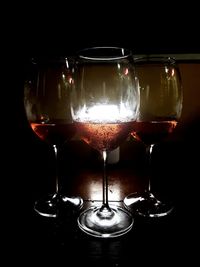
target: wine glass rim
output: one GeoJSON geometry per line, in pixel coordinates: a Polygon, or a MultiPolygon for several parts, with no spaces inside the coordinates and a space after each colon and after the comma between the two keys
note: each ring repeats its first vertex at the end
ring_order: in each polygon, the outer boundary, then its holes
{"type": "Polygon", "coordinates": [[[168,56],[143,56],[139,57],[135,57],[134,59],[134,63],[144,63],[149,64],[153,63],[158,64],[163,63],[174,64],[176,63],[176,59],[172,57],[168,56]]]}
{"type": "Polygon", "coordinates": [[[114,46],[97,46],[93,47],[90,47],[82,49],[78,51],[77,50],[77,55],[80,59],[91,60],[104,61],[109,60],[113,60],[126,59],[126,58],[131,56],[132,54],[131,50],[127,48],[114,46]],[[105,55],[107,54],[101,53],[104,52],[109,51],[109,49],[111,54],[105,55]],[[119,53],[121,50],[121,54],[119,53]],[[99,51],[99,55],[98,53],[99,51]]]}

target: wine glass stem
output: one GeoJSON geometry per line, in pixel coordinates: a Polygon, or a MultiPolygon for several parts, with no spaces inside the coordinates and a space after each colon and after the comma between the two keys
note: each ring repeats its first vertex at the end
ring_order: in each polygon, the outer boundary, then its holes
{"type": "Polygon", "coordinates": [[[151,177],[150,179],[151,175],[151,167],[152,153],[154,145],[155,144],[152,144],[148,145],[146,150],[148,159],[148,178],[149,176],[148,181],[148,187],[147,191],[150,192],[151,192],[151,177]]]}
{"type": "Polygon", "coordinates": [[[53,147],[55,156],[56,166],[56,171],[55,169],[56,175],[56,180],[55,181],[56,185],[56,189],[55,193],[58,194],[59,192],[59,185],[58,170],[58,158],[57,153],[58,155],[58,149],[56,145],[54,143],[53,147]]]}
{"type": "Polygon", "coordinates": [[[110,208],[108,202],[108,185],[107,170],[107,151],[105,150],[102,152],[103,156],[103,203],[102,208],[107,208],[109,210],[110,208]]]}

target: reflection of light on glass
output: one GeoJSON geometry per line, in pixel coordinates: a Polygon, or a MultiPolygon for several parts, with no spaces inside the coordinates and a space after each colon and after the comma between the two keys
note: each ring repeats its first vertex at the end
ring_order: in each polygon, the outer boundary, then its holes
{"type": "MultiPolygon", "coordinates": [[[[107,227],[112,226],[119,223],[119,216],[116,216],[110,217],[110,212],[106,211],[107,212],[102,211],[103,214],[103,218],[98,216],[97,213],[93,213],[91,216],[91,219],[94,223],[99,224],[101,223],[102,226],[107,227]],[[106,216],[107,215],[109,216],[106,216]]],[[[108,237],[110,235],[108,234],[107,234],[108,237]]],[[[106,234],[105,236],[103,237],[106,237],[106,234]]]]}
{"type": "Polygon", "coordinates": [[[85,107],[83,108],[78,112],[76,120],[78,121],[87,122],[87,121],[101,123],[106,123],[123,122],[127,122],[133,120],[134,116],[132,110],[127,109],[123,103],[121,103],[120,106],[114,105],[99,104],[91,107],[87,109],[85,107]]]}
{"type": "Polygon", "coordinates": [[[169,133],[172,133],[177,124],[177,121],[171,121],[171,123],[169,129],[169,133]]]}
{"type": "Polygon", "coordinates": [[[69,67],[68,59],[66,57],[65,59],[67,70],[69,67]]]}
{"type": "Polygon", "coordinates": [[[127,75],[128,75],[129,71],[128,68],[126,68],[124,74],[127,75]]]}
{"type": "Polygon", "coordinates": [[[45,124],[49,122],[49,116],[45,114],[44,114],[40,116],[40,123],[45,124]]]}
{"type": "Polygon", "coordinates": [[[69,77],[69,83],[72,84],[73,84],[73,80],[72,77],[69,77]]]}
{"type": "MultiPolygon", "coordinates": [[[[171,73],[171,76],[174,76],[175,72],[174,68],[172,68],[171,71],[170,75],[171,73]]],[[[169,73],[169,69],[166,65],[165,67],[165,72],[168,73],[169,73]]]]}

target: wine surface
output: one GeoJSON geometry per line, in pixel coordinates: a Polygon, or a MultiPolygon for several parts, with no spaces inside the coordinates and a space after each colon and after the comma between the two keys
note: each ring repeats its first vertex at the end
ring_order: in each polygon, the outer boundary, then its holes
{"type": "Polygon", "coordinates": [[[72,123],[65,123],[58,120],[57,122],[56,120],[49,123],[36,123],[38,122],[31,123],[31,126],[33,130],[37,135],[38,137],[44,141],[48,142],[49,144],[60,145],[64,143],[65,141],[69,141],[75,134],[76,130],[75,125],[72,123]]]}
{"type": "Polygon", "coordinates": [[[131,133],[134,138],[141,141],[147,145],[154,144],[159,142],[166,138],[170,133],[172,133],[177,124],[177,121],[173,120],[171,121],[167,120],[169,121],[144,121],[134,122],[133,125],[133,130],[131,133]]]}

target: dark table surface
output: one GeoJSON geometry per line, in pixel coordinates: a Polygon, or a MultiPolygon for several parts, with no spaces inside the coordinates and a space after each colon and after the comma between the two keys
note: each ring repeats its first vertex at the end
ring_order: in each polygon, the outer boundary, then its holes
{"type": "Polygon", "coordinates": [[[104,265],[109,266],[131,266],[137,263],[143,264],[146,263],[171,262],[179,259],[180,261],[188,259],[189,249],[193,244],[188,235],[187,227],[191,227],[191,225],[187,225],[184,218],[176,214],[171,215],[167,218],[162,219],[150,220],[140,218],[136,218],[132,230],[123,236],[111,239],[101,239],[88,236],[79,230],[76,220],[77,216],[76,212],[72,215],[70,210],[67,216],[67,210],[62,217],[56,219],[44,218],[37,216],[33,211],[29,218],[25,217],[23,223],[20,218],[19,226],[14,222],[14,226],[17,234],[12,237],[10,245],[17,254],[15,257],[21,262],[26,261],[25,256],[31,261],[36,262],[50,262],[55,260],[60,263],[61,262],[68,266],[100,266],[104,265]]]}

